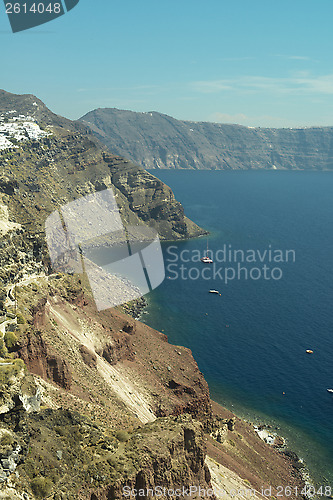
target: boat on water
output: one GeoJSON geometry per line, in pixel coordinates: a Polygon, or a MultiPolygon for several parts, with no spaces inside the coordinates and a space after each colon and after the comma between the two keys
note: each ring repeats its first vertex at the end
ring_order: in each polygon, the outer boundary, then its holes
{"type": "Polygon", "coordinates": [[[207,248],[205,256],[200,259],[202,263],[206,263],[205,264],[209,263],[213,263],[213,261],[211,257],[209,257],[208,242],[208,238],[207,240],[207,248]]]}
{"type": "Polygon", "coordinates": [[[306,353],[311,354],[313,354],[313,350],[308,349],[307,348],[306,353]]]}
{"type": "Polygon", "coordinates": [[[329,388],[331,389],[327,389],[328,392],[333,393],[333,389],[329,388]]]}
{"type": "Polygon", "coordinates": [[[201,257],[201,262],[206,263],[213,263],[213,261],[210,257],[206,256],[205,255],[202,259],[201,257]]]}
{"type": "Polygon", "coordinates": [[[209,293],[215,294],[219,294],[220,292],[216,290],[209,290],[209,293]]]}

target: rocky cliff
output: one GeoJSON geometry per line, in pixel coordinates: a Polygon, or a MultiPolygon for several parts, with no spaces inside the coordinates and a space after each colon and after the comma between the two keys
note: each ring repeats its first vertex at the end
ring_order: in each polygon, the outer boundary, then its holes
{"type": "MultiPolygon", "coordinates": [[[[207,384],[189,349],[168,344],[166,336],[131,318],[118,308],[97,312],[86,275],[52,273],[44,237],[43,224],[48,214],[69,200],[111,185],[116,192],[124,222],[137,224],[152,223],[163,238],[184,237],[200,233],[200,229],[186,219],[169,189],[153,177],[119,157],[103,151],[84,126],[53,116],[34,96],[22,97],[1,93],[2,111],[0,127],[0,158],[2,171],[0,185],[0,498],[27,500],[46,498],[56,500],[117,500],[126,497],[151,498],[146,489],[156,491],[163,500],[172,497],[171,491],[180,490],[183,498],[198,498],[215,486],[214,499],[235,497],[230,491],[251,489],[253,499],[263,498],[261,488],[272,487],[272,494],[276,497],[278,485],[300,486],[299,465],[261,441],[253,428],[211,401],[207,384]]],[[[291,500],[297,496],[292,489],[291,500]]]]}
{"type": "Polygon", "coordinates": [[[43,231],[44,222],[49,214],[64,203],[88,194],[108,188],[113,189],[117,199],[122,218],[125,224],[139,225],[143,223],[154,226],[162,239],[175,239],[197,236],[205,232],[195,224],[188,220],[180,203],[176,201],[170,188],[150,174],[121,157],[106,153],[102,146],[83,124],[54,115],[40,100],[33,96],[17,96],[0,90],[0,230],[4,233],[10,222],[10,218],[25,227],[32,226],[38,231],[43,231]]]}
{"type": "MultiPolygon", "coordinates": [[[[127,494],[150,499],[147,490],[157,491],[163,500],[171,497],[169,491],[184,490],[184,498],[200,498],[199,490],[209,492],[213,499],[235,497],[234,491],[242,490],[255,499],[263,499],[262,488],[272,487],[272,495],[276,496],[279,484],[287,484],[294,488],[303,486],[298,473],[299,461],[292,461],[259,439],[253,427],[210,401],[207,384],[189,350],[183,347],[170,345],[164,335],[114,309],[97,313],[86,283],[80,277],[55,275],[31,275],[18,283],[16,290],[16,321],[6,325],[6,360],[0,361],[0,375],[2,386],[2,407],[0,419],[0,494],[5,498],[71,500],[119,500],[127,494]]],[[[292,491],[288,498],[301,498],[292,491]]]]}
{"type": "Polygon", "coordinates": [[[327,170],[333,169],[333,127],[325,127],[294,129],[277,129],[253,128],[235,125],[199,122],[180,121],[158,112],[138,113],[110,108],[93,110],[80,118],[84,124],[89,125],[94,134],[113,152],[124,156],[147,169],[171,168],[182,169],[281,169],[306,170],[310,169],[327,170]]]}

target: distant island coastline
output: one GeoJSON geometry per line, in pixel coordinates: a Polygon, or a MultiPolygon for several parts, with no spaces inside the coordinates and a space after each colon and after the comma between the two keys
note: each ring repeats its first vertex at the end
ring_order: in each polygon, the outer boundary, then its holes
{"type": "Polygon", "coordinates": [[[333,170],[333,127],[287,128],[278,129],[272,128],[249,127],[238,125],[203,122],[181,121],[157,112],[141,113],[110,108],[92,110],[79,120],[89,126],[94,134],[113,152],[123,156],[146,169],[175,169],[240,170],[258,169],[269,170],[333,170]]]}

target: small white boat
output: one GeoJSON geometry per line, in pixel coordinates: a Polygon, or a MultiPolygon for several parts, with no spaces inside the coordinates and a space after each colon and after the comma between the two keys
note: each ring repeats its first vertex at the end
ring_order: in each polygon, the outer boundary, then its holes
{"type": "Polygon", "coordinates": [[[209,293],[217,294],[221,293],[219,291],[215,290],[209,290],[209,293]]]}
{"type": "Polygon", "coordinates": [[[202,259],[201,257],[201,262],[206,263],[213,263],[213,261],[210,257],[206,256],[205,255],[202,259]]]}
{"type": "Polygon", "coordinates": [[[328,392],[333,393],[333,389],[327,389],[328,392]]]}
{"type": "Polygon", "coordinates": [[[209,257],[208,252],[209,252],[208,247],[208,238],[207,241],[207,248],[206,255],[200,259],[202,263],[206,264],[209,263],[213,263],[213,261],[211,257],[209,257]]]}

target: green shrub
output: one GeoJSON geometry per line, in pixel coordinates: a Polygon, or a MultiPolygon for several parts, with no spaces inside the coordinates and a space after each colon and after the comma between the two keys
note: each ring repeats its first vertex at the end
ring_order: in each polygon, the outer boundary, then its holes
{"type": "Polygon", "coordinates": [[[116,439],[117,437],[118,441],[123,442],[128,441],[129,437],[129,436],[128,432],[121,430],[120,430],[116,432],[116,439]]]}
{"type": "Polygon", "coordinates": [[[1,337],[0,342],[0,357],[1,357],[5,358],[8,354],[8,352],[7,348],[3,339],[1,337]]]}
{"type": "Polygon", "coordinates": [[[11,377],[14,376],[18,375],[22,368],[25,368],[25,365],[23,361],[19,359],[17,359],[10,362],[9,362],[5,365],[0,366],[0,385],[4,385],[9,383],[11,377]]]}
{"type": "Polygon", "coordinates": [[[3,446],[9,446],[13,444],[14,440],[11,434],[6,433],[6,434],[3,435],[0,440],[0,445],[3,446]]]}
{"type": "MultiPolygon", "coordinates": [[[[32,480],[37,474],[35,464],[35,459],[31,457],[28,457],[24,462],[24,470],[28,477],[32,480]]],[[[29,448],[31,454],[31,447],[30,449],[29,448]]]]}
{"type": "Polygon", "coordinates": [[[7,348],[9,350],[13,349],[16,345],[18,341],[18,339],[14,332],[7,331],[4,337],[4,341],[7,348]]]}
{"type": "Polygon", "coordinates": [[[21,359],[15,359],[14,362],[15,368],[17,373],[22,369],[26,370],[26,367],[24,361],[21,359]]]}
{"type": "Polygon", "coordinates": [[[25,324],[26,322],[25,318],[24,317],[21,313],[17,313],[17,323],[20,324],[25,324]]]}
{"type": "Polygon", "coordinates": [[[48,495],[49,495],[52,489],[53,485],[52,481],[49,479],[42,476],[36,478],[31,481],[31,486],[32,490],[37,497],[38,498],[43,498],[48,495]]]}

